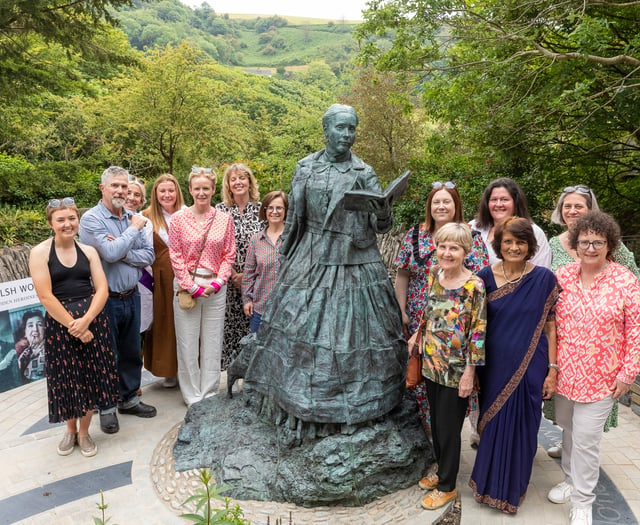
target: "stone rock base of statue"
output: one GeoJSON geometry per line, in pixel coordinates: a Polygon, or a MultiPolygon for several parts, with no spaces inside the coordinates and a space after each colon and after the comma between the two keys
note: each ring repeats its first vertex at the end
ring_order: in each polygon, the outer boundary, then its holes
{"type": "Polygon", "coordinates": [[[179,471],[209,467],[217,484],[232,486],[225,494],[235,499],[286,502],[308,507],[328,505],[359,506],[385,495],[417,483],[433,462],[432,449],[420,422],[415,401],[405,400],[384,418],[358,425],[319,425],[310,434],[299,421],[293,422],[285,418],[277,422],[256,415],[255,396],[241,393],[230,399],[220,394],[193,405],[189,408],[174,448],[175,469],[179,471]]]}

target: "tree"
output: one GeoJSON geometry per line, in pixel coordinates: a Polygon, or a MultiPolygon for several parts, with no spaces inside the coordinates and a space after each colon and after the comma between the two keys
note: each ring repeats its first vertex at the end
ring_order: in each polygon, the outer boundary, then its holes
{"type": "Polygon", "coordinates": [[[216,66],[199,51],[185,43],[177,47],[169,46],[148,51],[143,70],[113,82],[108,95],[100,99],[96,106],[96,123],[104,142],[111,150],[110,155],[136,170],[152,169],[173,172],[181,162],[210,162],[218,166],[231,155],[242,154],[245,135],[242,124],[243,117],[221,103],[223,86],[211,79],[209,69],[216,66]]]}
{"type": "Polygon", "coordinates": [[[640,3],[633,1],[611,2],[606,0],[557,2],[552,0],[470,2],[457,0],[373,0],[365,14],[365,23],[356,30],[364,61],[375,63],[378,68],[416,73],[422,81],[425,106],[429,114],[449,124],[446,132],[473,148],[483,149],[486,156],[500,159],[508,174],[524,180],[525,184],[552,195],[567,182],[583,182],[592,185],[619,219],[638,217],[640,196],[637,172],[640,161],[640,44],[639,37],[640,3]],[[384,36],[393,38],[392,46],[385,48],[378,40],[384,36]]]}
{"type": "Polygon", "coordinates": [[[106,63],[132,63],[131,56],[101,45],[100,38],[117,22],[109,9],[131,5],[131,0],[89,0],[83,1],[61,0],[34,0],[15,2],[8,0],[0,0],[0,92],[10,97],[37,92],[43,88],[50,90],[69,85],[68,79],[83,80],[73,68],[65,68],[65,63],[48,61],[50,54],[57,48],[64,49],[68,55],[76,55],[89,62],[106,63]],[[61,81],[67,75],[67,82],[61,81]]]}
{"type": "Polygon", "coordinates": [[[331,91],[336,88],[338,81],[336,75],[328,64],[322,60],[317,60],[310,62],[306,70],[300,74],[300,80],[307,85],[312,85],[324,90],[331,91]]]}
{"type": "Polygon", "coordinates": [[[357,142],[354,149],[367,163],[373,166],[382,180],[390,181],[409,167],[411,158],[424,150],[423,122],[424,117],[416,107],[416,101],[412,94],[413,90],[411,84],[402,76],[392,73],[380,73],[370,69],[364,69],[355,79],[349,92],[344,101],[355,108],[360,118],[357,135],[357,142]]]}

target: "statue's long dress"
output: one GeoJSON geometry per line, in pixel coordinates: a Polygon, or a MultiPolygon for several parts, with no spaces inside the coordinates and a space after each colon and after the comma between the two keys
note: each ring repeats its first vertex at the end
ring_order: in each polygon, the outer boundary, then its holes
{"type": "Polygon", "coordinates": [[[245,380],[247,391],[256,390],[263,396],[263,401],[274,405],[305,422],[356,424],[383,416],[402,400],[407,360],[406,344],[402,331],[401,314],[388,273],[381,259],[375,240],[378,219],[372,214],[344,210],[344,191],[351,189],[381,189],[374,171],[354,155],[346,162],[336,164],[326,162],[322,151],[299,162],[293,181],[279,276],[251,350],[252,354],[245,380]]]}

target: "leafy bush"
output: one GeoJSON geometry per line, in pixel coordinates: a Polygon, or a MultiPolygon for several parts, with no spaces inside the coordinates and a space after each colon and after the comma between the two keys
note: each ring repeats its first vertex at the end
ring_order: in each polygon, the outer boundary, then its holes
{"type": "Polygon", "coordinates": [[[99,174],[101,170],[89,170],[80,161],[62,161],[33,164],[21,158],[0,153],[0,201],[5,205],[23,207],[44,208],[49,199],[70,196],[74,198],[79,206],[92,206],[100,199],[99,182],[99,174]]]}
{"type": "Polygon", "coordinates": [[[39,211],[24,209],[19,209],[13,206],[2,206],[0,209],[0,246],[9,246],[28,243],[33,245],[38,243],[47,238],[51,232],[45,217],[44,207],[39,211]]]}

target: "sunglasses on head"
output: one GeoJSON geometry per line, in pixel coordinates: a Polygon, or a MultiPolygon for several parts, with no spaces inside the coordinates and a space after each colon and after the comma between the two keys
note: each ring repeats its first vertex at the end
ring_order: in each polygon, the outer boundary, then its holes
{"type": "Polygon", "coordinates": [[[587,186],[583,185],[578,185],[574,186],[568,186],[563,189],[563,193],[572,193],[577,192],[583,194],[588,195],[591,193],[591,189],[587,186]]]}
{"type": "Polygon", "coordinates": [[[455,183],[450,181],[444,182],[436,181],[431,184],[432,188],[433,189],[437,190],[443,187],[448,189],[452,189],[456,188],[456,184],[455,183]]]}
{"type": "Polygon", "coordinates": [[[146,184],[145,180],[142,179],[130,174],[128,177],[129,182],[133,182],[138,183],[142,185],[144,185],[146,184]]]}
{"type": "Polygon", "coordinates": [[[75,202],[73,198],[69,197],[66,197],[62,199],[52,199],[48,202],[48,206],[51,208],[57,208],[63,205],[66,206],[71,206],[75,204],[75,202]]]}
{"type": "Polygon", "coordinates": [[[212,168],[207,168],[195,166],[192,166],[191,171],[193,173],[199,173],[203,171],[205,174],[209,174],[213,172],[212,168]]]}

